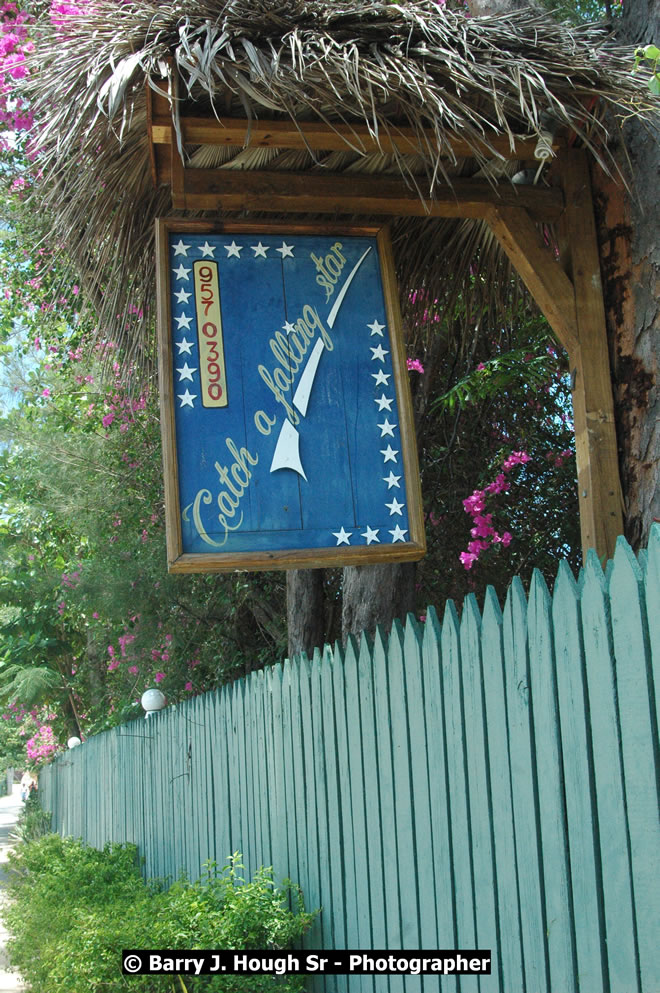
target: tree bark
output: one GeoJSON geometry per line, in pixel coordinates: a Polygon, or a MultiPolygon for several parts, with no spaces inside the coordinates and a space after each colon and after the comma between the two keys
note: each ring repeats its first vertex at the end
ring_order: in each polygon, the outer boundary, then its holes
{"type": "Polygon", "coordinates": [[[309,569],[307,570],[288,570],[287,575],[287,614],[288,636],[288,654],[290,659],[303,652],[311,655],[316,647],[323,648],[325,628],[324,589],[323,569],[309,569]]]}
{"type": "Polygon", "coordinates": [[[373,637],[377,625],[381,625],[388,631],[396,617],[404,621],[407,614],[415,609],[415,563],[402,564],[348,567],[343,570],[342,638],[345,643],[350,634],[359,637],[363,631],[373,637]]]}
{"type": "MultiPolygon", "coordinates": [[[[633,119],[625,125],[625,148],[621,148],[622,169],[626,173],[625,152],[630,163],[631,195],[598,168],[594,168],[595,203],[609,338],[620,470],[624,499],[625,536],[636,551],[647,544],[651,524],[660,518],[660,491],[658,485],[660,461],[660,391],[658,387],[658,351],[660,347],[660,227],[658,223],[657,201],[660,184],[660,128],[649,129],[633,119]]],[[[660,38],[660,7],[655,0],[637,0],[635,4],[626,4],[618,37],[621,42],[642,46],[660,38]]]]}

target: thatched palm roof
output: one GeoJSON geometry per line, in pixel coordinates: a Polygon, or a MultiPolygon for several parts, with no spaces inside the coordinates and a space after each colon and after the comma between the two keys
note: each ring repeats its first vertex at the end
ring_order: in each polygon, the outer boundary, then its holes
{"type": "MultiPolygon", "coordinates": [[[[169,189],[153,187],[147,132],[147,86],[171,93],[173,72],[179,75],[181,98],[203,113],[262,120],[288,119],[367,124],[376,139],[405,125],[420,137],[415,154],[361,152],[354,144],[342,151],[182,147],[189,166],[402,173],[428,198],[438,183],[480,172],[488,178],[511,174],[519,167],[488,149],[495,138],[539,135],[548,116],[607,164],[607,131],[642,103],[640,82],[632,74],[632,51],[611,46],[607,31],[596,27],[571,28],[530,10],[509,18],[471,18],[427,0],[346,0],[180,0],[176,2],[96,0],[87,14],[54,26],[45,17],[39,25],[38,58],[28,85],[41,128],[38,135],[40,179],[34,197],[52,216],[54,229],[100,313],[103,334],[139,347],[141,328],[125,319],[129,308],[147,306],[154,294],[153,219],[172,213],[169,189]],[[458,159],[451,150],[452,138],[466,141],[473,155],[458,159]]],[[[403,223],[398,231],[416,230],[399,265],[406,283],[433,285],[434,275],[455,267],[458,287],[477,251],[491,252],[493,265],[507,266],[484,238],[481,222],[420,219],[403,223]]],[[[484,281],[483,295],[493,294],[494,281],[484,281]]]]}

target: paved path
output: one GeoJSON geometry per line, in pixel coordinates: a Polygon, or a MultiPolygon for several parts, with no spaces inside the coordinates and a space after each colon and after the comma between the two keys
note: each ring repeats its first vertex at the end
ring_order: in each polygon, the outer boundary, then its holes
{"type": "MultiPolygon", "coordinates": [[[[5,875],[4,864],[7,860],[7,854],[10,847],[9,836],[12,832],[22,806],[19,786],[15,784],[13,795],[0,797],[0,914],[6,898],[3,886],[5,875]]],[[[0,919],[0,993],[16,993],[16,991],[24,991],[26,987],[15,973],[8,971],[9,967],[5,946],[7,933],[0,919]]]]}

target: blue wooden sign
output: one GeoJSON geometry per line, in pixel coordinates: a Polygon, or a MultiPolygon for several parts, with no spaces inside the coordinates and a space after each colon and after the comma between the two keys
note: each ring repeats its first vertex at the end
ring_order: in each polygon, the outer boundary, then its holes
{"type": "Polygon", "coordinates": [[[172,571],[309,567],[418,559],[426,551],[411,406],[389,242],[384,229],[314,229],[297,224],[288,227],[225,225],[219,230],[206,222],[164,221],[158,222],[160,373],[169,565],[172,571]]]}

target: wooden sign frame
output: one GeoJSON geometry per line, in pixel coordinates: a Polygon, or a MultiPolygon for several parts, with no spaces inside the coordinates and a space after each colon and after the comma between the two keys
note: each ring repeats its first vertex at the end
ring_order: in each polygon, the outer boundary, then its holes
{"type": "Polygon", "coordinates": [[[172,573],[327,567],[418,560],[426,550],[413,415],[388,227],[277,222],[241,223],[161,219],[156,222],[159,365],[168,565],[172,573]]]}

